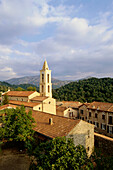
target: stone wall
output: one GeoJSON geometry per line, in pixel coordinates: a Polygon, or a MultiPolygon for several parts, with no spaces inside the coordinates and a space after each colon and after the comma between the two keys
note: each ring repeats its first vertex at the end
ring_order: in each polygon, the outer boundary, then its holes
{"type": "Polygon", "coordinates": [[[100,149],[102,152],[103,153],[104,153],[110,156],[113,156],[113,138],[108,137],[97,133],[94,133],[94,135],[95,147],[100,149]]]}

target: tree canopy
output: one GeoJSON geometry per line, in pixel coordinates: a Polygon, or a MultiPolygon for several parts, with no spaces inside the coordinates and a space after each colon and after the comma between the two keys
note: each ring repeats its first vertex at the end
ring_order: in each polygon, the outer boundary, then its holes
{"type": "Polygon", "coordinates": [[[55,90],[53,90],[53,97],[57,99],[58,100],[72,101],[89,102],[98,101],[105,102],[109,102],[113,103],[113,78],[99,78],[101,79],[95,78],[90,78],[88,79],[81,80],[73,82],[72,82],[55,90]]]}
{"type": "Polygon", "coordinates": [[[3,122],[3,127],[0,128],[0,140],[1,138],[3,142],[14,141],[22,141],[27,142],[28,140],[32,140],[33,138],[34,131],[33,130],[34,124],[33,126],[34,120],[32,117],[32,113],[30,110],[27,114],[25,111],[25,109],[23,105],[21,108],[11,109],[6,109],[2,111],[2,115],[3,113],[7,116],[3,116],[2,120],[3,122]]]}
{"type": "Polygon", "coordinates": [[[41,144],[37,146],[37,147],[34,152],[34,155],[37,162],[37,166],[35,165],[33,166],[37,169],[45,169],[56,170],[56,169],[60,170],[60,169],[64,170],[68,169],[66,170],[72,169],[70,170],[79,169],[83,166],[87,167],[86,166],[86,165],[90,167],[91,167],[92,164],[87,157],[86,151],[84,147],[80,145],[79,144],[76,148],[72,141],[72,139],[67,139],[64,137],[58,137],[54,139],[41,144]]]}
{"type": "Polygon", "coordinates": [[[6,94],[5,93],[4,98],[2,104],[4,105],[9,103],[8,95],[6,94]]]}

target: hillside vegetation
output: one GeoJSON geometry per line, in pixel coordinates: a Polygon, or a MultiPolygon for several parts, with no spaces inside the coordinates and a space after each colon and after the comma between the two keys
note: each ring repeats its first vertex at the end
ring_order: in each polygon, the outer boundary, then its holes
{"type": "Polygon", "coordinates": [[[90,78],[88,79],[81,80],[74,82],[72,82],[64,86],[59,88],[60,89],[53,90],[53,97],[57,99],[57,100],[74,101],[87,102],[98,101],[105,102],[109,102],[113,103],[113,78],[99,78],[101,79],[95,78],[90,78]]]}
{"type": "Polygon", "coordinates": [[[12,85],[6,82],[1,82],[0,80],[0,92],[6,92],[8,89],[9,87],[11,91],[18,90],[18,91],[25,90],[30,90],[28,91],[33,90],[34,91],[35,90],[39,91],[39,88],[37,86],[30,84],[24,84],[16,85],[12,85]],[[32,89],[29,88],[33,87],[32,88],[32,89]]]}

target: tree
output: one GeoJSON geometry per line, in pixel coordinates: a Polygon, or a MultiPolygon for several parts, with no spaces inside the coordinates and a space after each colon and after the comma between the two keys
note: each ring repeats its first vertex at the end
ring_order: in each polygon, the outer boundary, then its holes
{"type": "Polygon", "coordinates": [[[4,110],[4,112],[6,115],[7,116],[3,116],[3,124],[4,126],[0,128],[0,139],[3,141],[1,142],[17,141],[15,142],[19,141],[23,141],[26,145],[29,141],[31,141],[33,140],[33,136],[34,132],[33,130],[34,124],[33,126],[34,120],[32,117],[32,113],[30,110],[27,114],[25,111],[25,110],[24,106],[21,106],[20,110],[19,108],[13,109],[8,109],[4,110]]]}
{"type": "Polygon", "coordinates": [[[85,165],[86,168],[86,165],[84,164],[89,164],[88,161],[91,163],[88,159],[87,156],[86,151],[83,146],[79,145],[76,148],[71,139],[67,139],[67,141],[65,137],[59,138],[61,137],[58,137],[44,143],[42,143],[35,149],[34,154],[35,157],[37,162],[37,165],[33,164],[32,167],[32,168],[41,169],[45,169],[56,170],[56,169],[60,170],[60,169],[64,170],[68,169],[66,170],[72,169],[70,170],[79,169],[85,165]]]}
{"type": "Polygon", "coordinates": [[[29,91],[36,91],[36,87],[29,86],[27,89],[29,91]]]}
{"type": "Polygon", "coordinates": [[[17,86],[16,91],[24,91],[26,90],[20,87],[18,87],[17,86]]]}
{"type": "Polygon", "coordinates": [[[7,94],[5,94],[4,97],[2,104],[4,105],[9,103],[9,100],[7,94]]]}

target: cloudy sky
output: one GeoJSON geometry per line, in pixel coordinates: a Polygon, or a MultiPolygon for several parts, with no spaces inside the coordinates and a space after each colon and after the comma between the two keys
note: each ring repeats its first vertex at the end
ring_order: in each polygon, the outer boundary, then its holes
{"type": "Polygon", "coordinates": [[[0,81],[12,78],[35,75],[39,75],[39,71],[42,67],[44,60],[46,59],[48,63],[49,67],[52,71],[52,76],[59,79],[64,80],[74,80],[91,76],[100,77],[113,77],[113,0],[0,0],[0,81]]]}

